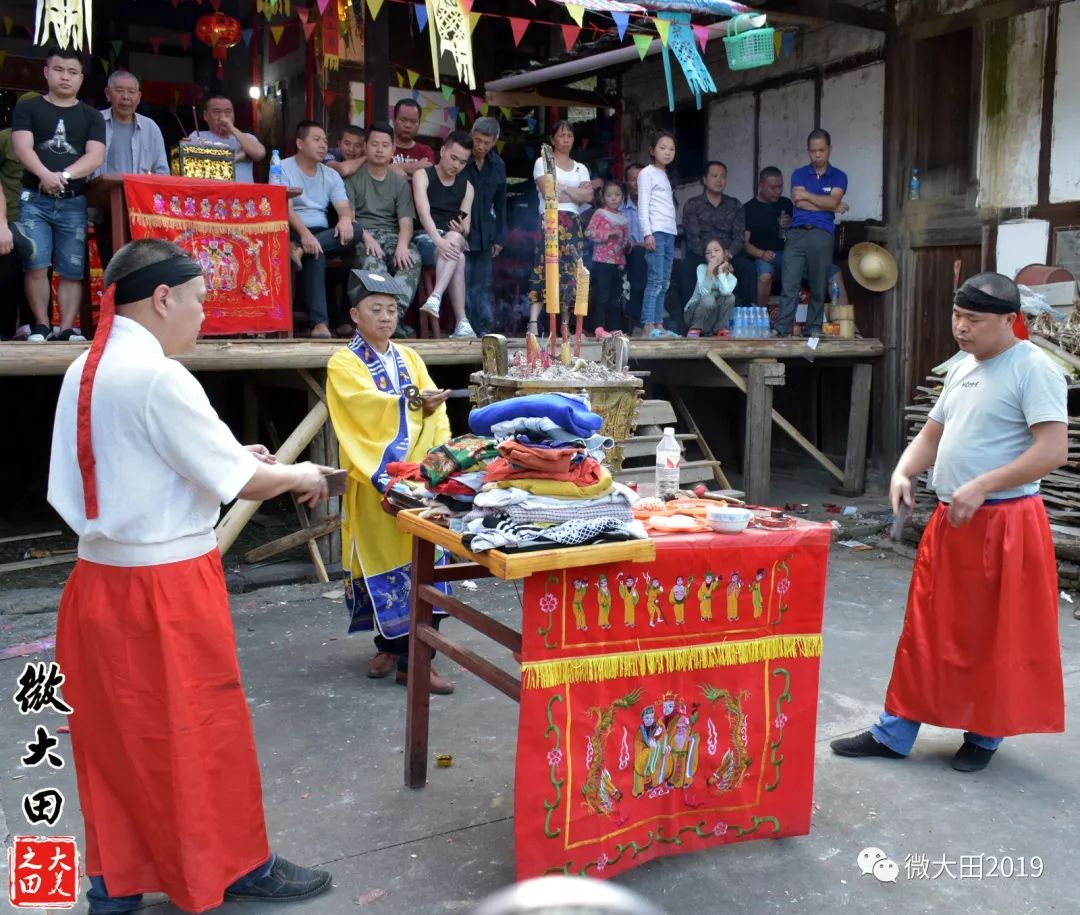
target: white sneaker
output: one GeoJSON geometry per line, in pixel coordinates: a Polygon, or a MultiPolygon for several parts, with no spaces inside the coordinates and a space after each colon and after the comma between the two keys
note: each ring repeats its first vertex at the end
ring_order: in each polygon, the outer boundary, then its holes
{"type": "Polygon", "coordinates": [[[442,296],[437,294],[431,294],[421,307],[421,311],[430,315],[437,320],[440,316],[441,300],[442,296]]]}
{"type": "Polygon", "coordinates": [[[452,338],[475,338],[477,335],[467,319],[463,319],[457,323],[453,332],[450,336],[452,338]]]}

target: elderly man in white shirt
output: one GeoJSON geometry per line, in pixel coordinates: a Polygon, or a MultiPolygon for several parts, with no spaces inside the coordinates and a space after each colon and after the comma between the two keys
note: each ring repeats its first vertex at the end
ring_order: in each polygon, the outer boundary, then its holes
{"type": "Polygon", "coordinates": [[[223,898],[271,901],[312,897],[330,887],[331,874],[298,866],[270,852],[265,829],[259,769],[249,712],[241,683],[227,593],[214,529],[221,503],[238,498],[264,500],[290,490],[310,504],[326,496],[325,469],[313,464],[278,465],[262,446],[241,446],[214,412],[199,382],[172,357],[193,348],[202,320],[206,286],[198,263],[170,242],[146,238],[121,247],[104,275],[107,286],[94,343],[67,370],[57,405],[49,478],[48,501],[79,536],[78,558],[59,605],[56,656],[62,672],[85,836],[85,861],[91,914],[134,911],[143,892],[162,891],[184,911],[199,912],[221,905],[223,898]]]}

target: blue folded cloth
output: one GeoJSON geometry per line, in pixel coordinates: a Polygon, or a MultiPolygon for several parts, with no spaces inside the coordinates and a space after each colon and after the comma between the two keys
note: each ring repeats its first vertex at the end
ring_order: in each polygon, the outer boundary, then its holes
{"type": "Polygon", "coordinates": [[[587,409],[584,404],[574,398],[554,393],[521,396],[498,402],[472,411],[469,420],[470,430],[477,435],[490,435],[493,424],[521,417],[536,417],[547,418],[561,427],[585,438],[590,437],[599,430],[603,422],[601,417],[587,409]]]}

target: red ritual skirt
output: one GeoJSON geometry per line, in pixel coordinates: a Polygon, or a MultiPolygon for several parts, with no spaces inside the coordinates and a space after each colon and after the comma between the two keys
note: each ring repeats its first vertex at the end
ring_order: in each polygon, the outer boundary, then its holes
{"type": "Polygon", "coordinates": [[[110,896],[164,891],[178,907],[195,914],[221,905],[225,887],[269,859],[259,770],[251,721],[240,678],[233,627],[219,552],[215,549],[199,558],[156,566],[116,567],[79,560],[64,590],[58,618],[57,655],[64,676],[63,697],[74,710],[70,717],[71,738],[85,832],[85,862],[88,875],[103,875],[110,896]]]}
{"type": "Polygon", "coordinates": [[[905,618],[885,703],[887,712],[916,721],[995,737],[1064,730],[1063,680],[1058,630],[1058,590],[1053,542],[1042,499],[1034,496],[982,506],[967,525],[956,528],[948,521],[948,505],[940,504],[924,532],[913,571],[905,618]]]}

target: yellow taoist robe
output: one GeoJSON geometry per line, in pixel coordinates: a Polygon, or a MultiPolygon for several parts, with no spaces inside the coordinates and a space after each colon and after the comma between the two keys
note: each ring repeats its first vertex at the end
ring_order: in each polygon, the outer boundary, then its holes
{"type": "Polygon", "coordinates": [[[430,414],[408,408],[404,396],[397,392],[412,384],[422,391],[436,388],[422,359],[411,349],[391,343],[397,377],[391,378],[380,355],[357,334],[349,345],[331,356],[327,370],[327,403],[340,448],[340,466],[349,472],[348,486],[342,501],[342,552],[346,605],[351,617],[349,632],[375,628],[386,638],[397,638],[408,633],[410,594],[411,537],[399,531],[394,518],[382,510],[379,477],[391,461],[420,462],[429,450],[450,439],[450,427],[444,404],[430,414]]]}

